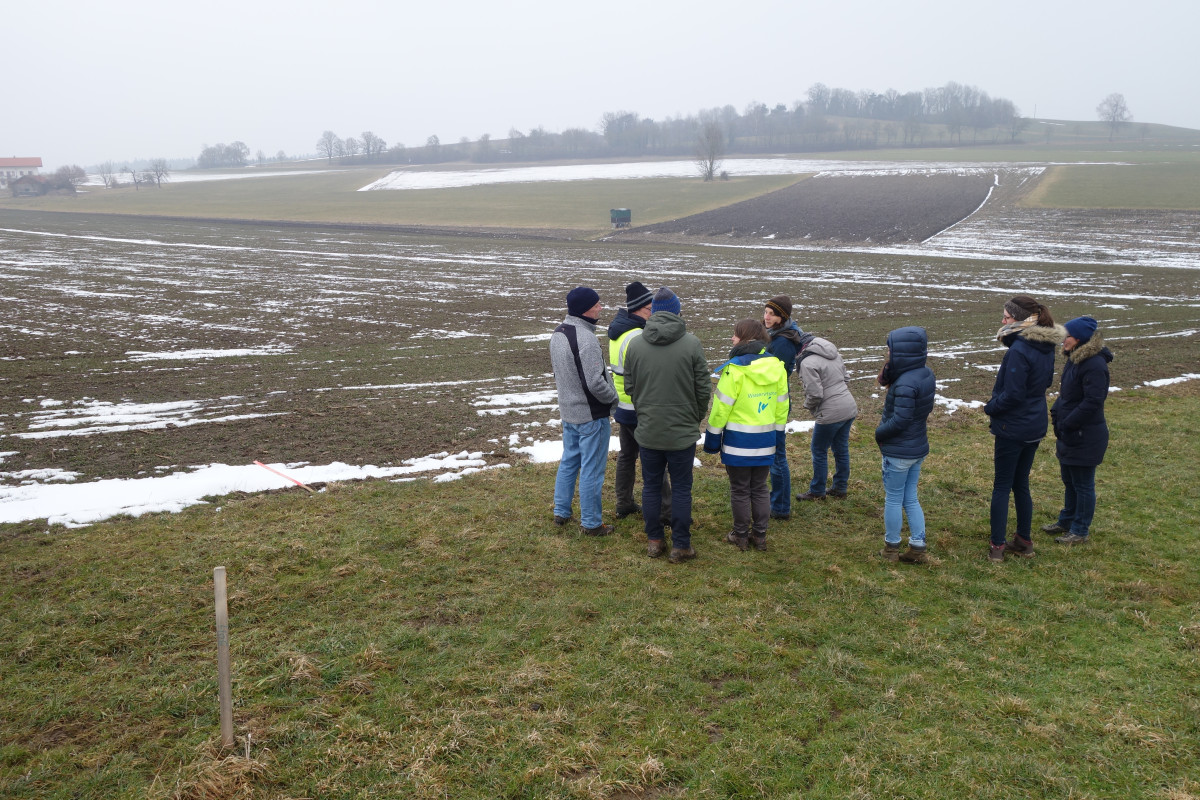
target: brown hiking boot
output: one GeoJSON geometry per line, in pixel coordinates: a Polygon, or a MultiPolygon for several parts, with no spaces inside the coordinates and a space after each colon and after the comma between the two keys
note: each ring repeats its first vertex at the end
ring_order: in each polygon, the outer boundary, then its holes
{"type": "Polygon", "coordinates": [[[600,537],[609,535],[613,533],[614,529],[612,525],[602,523],[596,527],[590,528],[581,526],[580,530],[583,535],[600,537]]]}
{"type": "Polygon", "coordinates": [[[666,542],[662,539],[649,539],[647,546],[647,555],[651,558],[656,558],[662,555],[666,550],[666,542]]]}
{"type": "Polygon", "coordinates": [[[740,551],[745,552],[748,548],[748,537],[738,537],[734,531],[730,531],[725,538],[726,542],[737,547],[740,551]]]}
{"type": "Polygon", "coordinates": [[[1004,560],[1005,545],[991,545],[987,556],[990,562],[995,563],[1002,563],[1004,560]]]}
{"type": "Polygon", "coordinates": [[[696,556],[696,552],[694,548],[690,546],[686,548],[678,548],[672,547],[667,560],[671,563],[680,563],[684,561],[693,560],[696,556]]]}
{"type": "Polygon", "coordinates": [[[828,497],[838,499],[844,499],[848,496],[848,492],[844,491],[830,490],[826,493],[828,497]]]}
{"type": "Polygon", "coordinates": [[[920,564],[928,563],[927,548],[924,546],[918,546],[909,545],[907,549],[898,556],[898,560],[905,563],[920,564]]]}
{"type": "Polygon", "coordinates": [[[1009,552],[1015,555],[1027,558],[1032,558],[1035,554],[1032,541],[1028,539],[1024,539],[1014,534],[1013,540],[1005,542],[1005,549],[1009,552]]]}
{"type": "Polygon", "coordinates": [[[885,542],[885,546],[878,554],[887,561],[894,562],[898,560],[900,555],[900,545],[885,542]]]}
{"type": "Polygon", "coordinates": [[[750,537],[750,545],[757,551],[765,551],[768,549],[765,535],[761,537],[750,537]]]}

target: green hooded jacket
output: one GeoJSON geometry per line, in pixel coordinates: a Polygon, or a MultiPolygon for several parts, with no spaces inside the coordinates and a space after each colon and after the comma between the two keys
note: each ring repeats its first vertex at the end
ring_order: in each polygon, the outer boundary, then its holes
{"type": "Polygon", "coordinates": [[[676,314],[661,311],[651,315],[642,334],[629,345],[625,361],[625,388],[637,410],[638,423],[634,436],[639,445],[651,449],[669,451],[683,450],[697,443],[707,412],[712,390],[711,377],[701,343],[697,337],[687,332],[684,320],[676,314]]]}

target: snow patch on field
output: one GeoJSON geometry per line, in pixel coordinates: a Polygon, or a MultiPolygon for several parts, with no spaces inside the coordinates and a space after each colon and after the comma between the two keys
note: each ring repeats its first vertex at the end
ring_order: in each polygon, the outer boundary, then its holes
{"type": "MultiPolygon", "coordinates": [[[[51,524],[79,527],[123,514],[136,517],[147,513],[174,512],[205,502],[203,498],[239,492],[260,492],[294,487],[292,482],[257,465],[233,466],[222,464],[213,464],[156,478],[110,479],[71,485],[46,485],[0,486],[0,523],[14,523],[45,518],[51,524]]],[[[464,451],[456,454],[446,452],[407,460],[397,467],[354,466],[339,462],[321,466],[297,464],[276,464],[268,465],[305,484],[403,476],[447,470],[457,471],[439,476],[440,480],[452,480],[488,467],[482,453],[464,451]]]]}
{"type": "Polygon", "coordinates": [[[129,351],[125,354],[133,361],[191,360],[253,356],[264,356],[285,354],[292,352],[292,348],[284,345],[271,345],[266,347],[227,349],[220,350],[210,349],[195,349],[179,351],[157,352],[129,351]]]}
{"type": "MultiPolygon", "coordinates": [[[[1148,381],[1140,385],[1147,387],[1159,387],[1181,383],[1193,380],[1200,380],[1200,374],[1194,373],[1186,373],[1180,376],[1148,381]]],[[[1133,388],[1139,388],[1137,385],[1133,388]]]]}
{"type": "Polygon", "coordinates": [[[13,438],[34,439],[114,433],[128,431],[186,427],[199,424],[225,422],[280,415],[285,412],[229,414],[220,412],[245,407],[245,403],[233,402],[241,398],[229,397],[216,400],[193,400],[153,403],[116,403],[85,398],[65,407],[60,403],[42,401],[42,405],[53,409],[30,413],[26,431],[7,435],[13,438]]]}

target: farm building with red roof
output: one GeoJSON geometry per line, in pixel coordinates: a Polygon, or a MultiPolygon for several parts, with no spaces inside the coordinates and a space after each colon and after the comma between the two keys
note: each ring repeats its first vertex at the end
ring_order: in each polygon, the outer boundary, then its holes
{"type": "Polygon", "coordinates": [[[42,165],[41,157],[28,157],[24,158],[12,157],[10,158],[0,158],[0,189],[8,186],[10,182],[27,175],[38,175],[42,165]]]}

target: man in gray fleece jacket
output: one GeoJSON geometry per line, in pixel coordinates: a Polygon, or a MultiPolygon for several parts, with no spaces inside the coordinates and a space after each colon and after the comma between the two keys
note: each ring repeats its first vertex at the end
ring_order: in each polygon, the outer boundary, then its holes
{"type": "Polygon", "coordinates": [[[550,340],[550,353],[557,389],[562,425],[563,453],[555,482],[554,520],[559,526],[568,524],[577,480],[579,487],[581,531],[587,535],[600,536],[610,534],[614,528],[602,522],[601,494],[611,437],[611,414],[618,400],[595,330],[601,308],[599,296],[592,288],[580,286],[567,294],[568,315],[554,331],[550,340]]]}

